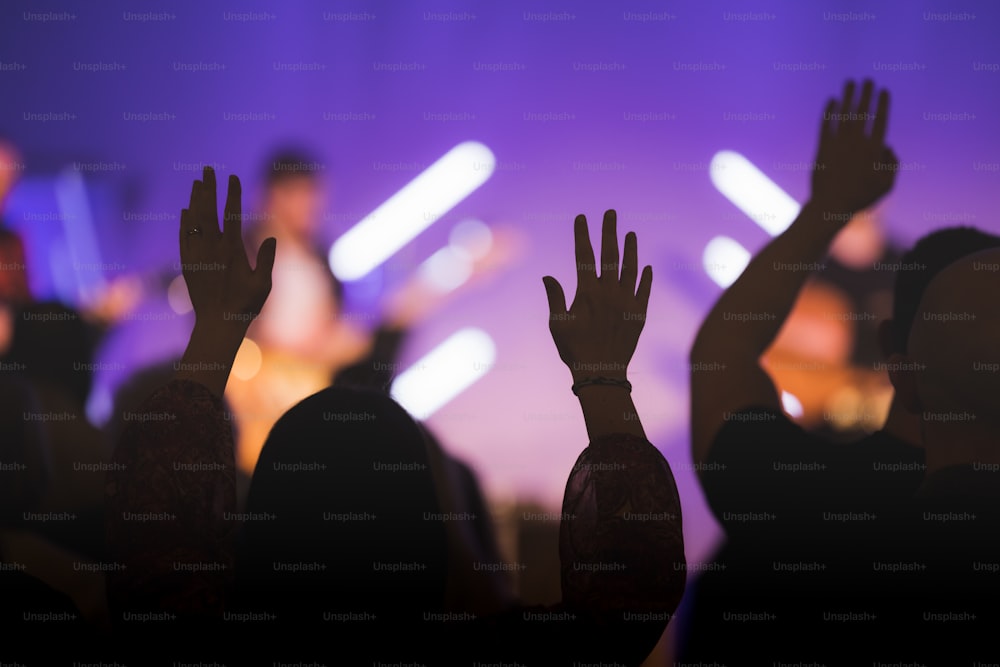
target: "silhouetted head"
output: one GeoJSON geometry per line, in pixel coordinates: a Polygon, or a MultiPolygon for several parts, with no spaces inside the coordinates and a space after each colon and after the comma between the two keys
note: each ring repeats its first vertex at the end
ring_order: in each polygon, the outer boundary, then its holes
{"type": "Polygon", "coordinates": [[[290,409],[273,427],[255,468],[246,509],[251,518],[244,524],[240,567],[241,589],[250,602],[279,608],[308,622],[329,611],[407,613],[440,607],[445,593],[446,538],[423,433],[402,407],[383,394],[331,387],[311,396],[290,409]]]}
{"type": "Polygon", "coordinates": [[[54,302],[40,302],[27,305],[15,315],[13,339],[4,361],[22,365],[24,375],[32,381],[42,382],[68,392],[81,405],[85,405],[91,389],[94,348],[93,333],[78,312],[60,303],[54,302]]]}
{"type": "Polygon", "coordinates": [[[903,403],[911,412],[920,412],[924,419],[950,423],[972,423],[977,426],[1000,425],[1000,286],[1000,248],[993,248],[960,259],[939,272],[926,288],[910,328],[906,354],[902,360],[913,365],[913,370],[899,374],[893,381],[903,403]]]}
{"type": "Polygon", "coordinates": [[[901,268],[897,271],[893,299],[893,316],[891,321],[883,322],[879,333],[883,352],[887,357],[894,353],[905,354],[912,324],[916,316],[919,305],[929,284],[942,270],[960,259],[984,250],[1000,247],[1000,236],[984,232],[972,227],[961,226],[937,230],[922,237],[900,260],[901,268]]]}
{"type": "Polygon", "coordinates": [[[321,176],[325,165],[307,153],[294,150],[282,150],[272,155],[265,170],[265,207],[271,221],[296,236],[307,239],[313,236],[319,225],[323,203],[323,190],[321,176]]]}

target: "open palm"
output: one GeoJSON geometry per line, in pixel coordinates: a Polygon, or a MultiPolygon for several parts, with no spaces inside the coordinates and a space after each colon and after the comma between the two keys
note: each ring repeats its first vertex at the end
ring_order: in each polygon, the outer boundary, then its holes
{"type": "Polygon", "coordinates": [[[812,199],[822,206],[823,210],[843,214],[841,221],[846,224],[850,216],[873,205],[892,189],[898,169],[898,160],[890,147],[885,142],[888,117],[889,95],[885,90],[880,92],[875,113],[870,112],[874,86],[871,81],[864,81],[859,102],[854,106],[855,83],[848,81],[841,101],[831,100],[825,110],[812,185],[812,199]]]}
{"type": "Polygon", "coordinates": [[[236,176],[230,176],[224,214],[223,229],[219,230],[215,174],[213,168],[205,167],[202,180],[193,182],[189,208],[181,212],[180,243],[182,271],[197,319],[204,322],[241,324],[245,328],[260,311],[271,289],[271,273],[275,257],[276,241],[272,238],[265,241],[257,252],[256,269],[251,269],[242,238],[241,184],[236,176]]]}
{"type": "Polygon", "coordinates": [[[652,280],[652,268],[646,265],[636,290],[638,270],[636,235],[631,232],[626,235],[619,276],[619,254],[616,212],[608,209],[603,220],[600,275],[598,273],[585,216],[579,215],[574,221],[577,273],[577,287],[572,306],[567,310],[564,289],[554,277],[543,277],[550,310],[550,331],[561,359],[569,366],[575,380],[596,377],[626,379],[628,364],[634,352],[645,321],[652,280]]]}

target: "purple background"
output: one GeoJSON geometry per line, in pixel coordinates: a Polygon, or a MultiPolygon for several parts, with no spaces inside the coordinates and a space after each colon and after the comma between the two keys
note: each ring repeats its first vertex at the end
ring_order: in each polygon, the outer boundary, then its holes
{"type": "MultiPolygon", "coordinates": [[[[654,265],[655,277],[648,326],[633,363],[635,398],[652,439],[673,463],[684,497],[690,559],[702,556],[716,533],[689,470],[685,355],[701,318],[719,291],[700,269],[702,249],[713,236],[725,233],[755,251],[768,237],[719,194],[708,179],[707,164],[718,149],[739,150],[800,202],[807,194],[808,175],[775,164],[811,161],[824,100],[840,91],[844,78],[873,77],[894,94],[889,136],[905,168],[884,210],[892,236],[906,244],[955,215],[986,230],[1000,231],[994,212],[1000,172],[974,168],[976,161],[997,165],[1000,97],[1000,5],[990,2],[731,2],[548,3],[274,2],[212,3],[183,1],[164,3],[5,3],[0,12],[0,130],[22,146],[28,171],[7,217],[28,236],[36,266],[46,264],[60,223],[24,219],[18,209],[54,210],[46,178],[73,162],[118,164],[112,171],[84,173],[93,190],[100,259],[122,273],[170,270],[176,259],[176,218],[196,173],[185,166],[207,162],[244,177],[247,211],[257,200],[261,163],[278,142],[315,145],[331,187],[332,220],[325,230],[330,241],[418,173],[375,169],[374,162],[430,163],[460,141],[475,139],[492,148],[502,168],[480,189],[393,259],[398,268],[419,261],[445,243],[451,224],[467,216],[518,227],[530,243],[519,263],[483,286],[460,296],[415,334],[406,359],[414,360],[461,326],[480,326],[498,342],[494,371],[431,419],[448,444],[478,468],[490,493],[559,502],[566,474],[586,440],[582,418],[546,329],[546,305],[540,277],[549,272],[573,290],[572,218],[586,212],[594,230],[604,208],[617,207],[621,231],[638,231],[641,261],[654,265]],[[171,113],[170,121],[125,121],[125,113],[171,113]],[[271,113],[273,120],[226,121],[225,113],[271,113]],[[570,120],[543,122],[524,119],[526,113],[573,114],[570,120]],[[324,121],[324,113],[368,114],[368,121],[324,121]],[[668,114],[668,119],[644,122],[623,119],[627,112],[668,114]],[[575,162],[618,163],[616,170],[590,171],[574,167],[575,162]],[[178,71],[176,63],[225,65],[219,71],[178,71]],[[472,120],[426,121],[424,113],[468,114],[472,120]],[[771,120],[737,122],[727,113],[770,113],[771,120]],[[381,63],[419,63],[419,71],[379,71],[381,63]],[[155,223],[125,220],[126,212],[169,216],[155,223]],[[275,63],[321,65],[313,71],[278,71],[275,63]],[[35,113],[70,113],[71,121],[30,120],[35,113]],[[931,121],[924,113],[969,114],[967,120],[931,121]],[[69,19],[43,21],[30,12],[68,12],[69,19]],[[78,63],[106,63],[117,71],[80,71],[78,63]],[[657,12],[656,20],[626,20],[626,12],[657,12]],[[159,20],[134,20],[127,12],[166,14],[159,20]],[[486,71],[481,63],[515,65],[516,71],[486,71]],[[261,12],[263,20],[234,20],[232,13],[261,12]],[[968,13],[961,20],[938,20],[934,12],[968,13]],[[694,62],[723,66],[713,71],[686,71],[694,62]],[[915,70],[886,71],[884,64],[916,64],[915,70]],[[616,66],[612,71],[582,71],[596,62],[616,66]],[[563,20],[538,21],[530,14],[558,14],[563,20]],[[836,21],[830,14],[853,11],[862,15],[836,21]],[[342,20],[345,12],[365,13],[365,20],[342,20]],[[787,71],[788,64],[808,64],[807,71],[787,71]],[[750,10],[754,20],[733,20],[750,10]],[[429,20],[449,11],[451,20],[429,20]]],[[[192,321],[180,316],[157,322],[134,321],[114,333],[101,355],[121,369],[98,374],[98,398],[133,368],[181,349],[192,321]]],[[[170,312],[160,299],[142,306],[144,313],[170,312]]],[[[42,291],[51,290],[39,268],[33,280],[42,291]]]]}

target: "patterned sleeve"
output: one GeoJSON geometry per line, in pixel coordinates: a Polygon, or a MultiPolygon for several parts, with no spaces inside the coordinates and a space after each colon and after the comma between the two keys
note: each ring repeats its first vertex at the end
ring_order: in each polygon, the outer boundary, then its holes
{"type": "Polygon", "coordinates": [[[683,594],[685,585],[685,562],[679,494],[669,466],[661,453],[646,440],[629,435],[615,435],[595,441],[579,457],[568,480],[564,498],[560,540],[563,600],[568,605],[597,610],[644,612],[674,611],[683,594]]]}
{"type": "Polygon", "coordinates": [[[640,663],[655,646],[683,596],[686,583],[686,565],[679,494],[670,467],[660,452],[644,438],[620,434],[597,439],[579,456],[565,488],[560,538],[562,598],[565,606],[583,618],[593,631],[584,636],[594,653],[627,663],[640,663]]]}
{"type": "Polygon", "coordinates": [[[234,448],[231,424],[226,420],[222,401],[201,384],[186,380],[174,380],[153,393],[136,413],[126,414],[126,428],[116,447],[106,485],[108,547],[115,567],[109,574],[109,599],[117,622],[128,619],[127,612],[161,612],[176,620],[221,616],[233,572],[236,499],[234,448]]]}
{"type": "Polygon", "coordinates": [[[609,664],[640,665],[655,647],[685,592],[686,570],[679,495],[671,470],[662,455],[647,440],[621,433],[596,440],[579,456],[567,483],[560,532],[562,602],[552,606],[521,606],[479,621],[471,653],[480,658],[489,650],[491,659],[550,665],[609,664]]]}

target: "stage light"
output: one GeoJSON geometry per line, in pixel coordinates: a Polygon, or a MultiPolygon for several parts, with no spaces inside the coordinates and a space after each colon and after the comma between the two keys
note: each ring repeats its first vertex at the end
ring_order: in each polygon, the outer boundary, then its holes
{"type": "Polygon", "coordinates": [[[804,410],[802,405],[798,398],[792,394],[786,391],[782,391],[781,398],[784,411],[794,418],[801,418],[804,414],[804,410]]]}
{"type": "Polygon", "coordinates": [[[185,279],[182,275],[178,275],[170,283],[167,289],[167,295],[168,303],[173,311],[178,314],[185,314],[192,311],[193,307],[190,298],[185,279]]]}
{"type": "Polygon", "coordinates": [[[710,178],[717,189],[728,199],[756,223],[772,236],[776,236],[786,230],[798,215],[802,207],[798,203],[744,156],[733,151],[720,151],[713,156],[710,166],[710,178]]]}
{"type": "Polygon", "coordinates": [[[466,255],[457,251],[450,245],[439,250],[421,264],[418,270],[421,279],[433,289],[439,292],[449,292],[461,286],[472,275],[472,263],[466,255]]]}
{"type": "Polygon", "coordinates": [[[391,387],[391,396],[416,419],[425,419],[442,407],[485,375],[494,363],[496,351],[495,343],[490,336],[483,331],[475,328],[465,328],[452,335],[398,376],[391,387]]]}
{"type": "Polygon", "coordinates": [[[488,180],[495,169],[495,157],[488,147],[478,142],[469,141],[456,146],[349,230],[334,243],[329,252],[329,261],[332,272],[341,280],[350,281],[362,278],[389,258],[488,180]]]}
{"type": "Polygon", "coordinates": [[[489,253],[493,243],[492,233],[487,225],[481,221],[469,219],[461,222],[453,228],[449,236],[449,244],[454,251],[467,255],[474,261],[482,259],[489,253]]]}
{"type": "Polygon", "coordinates": [[[739,277],[751,260],[751,253],[738,242],[731,238],[723,236],[716,236],[706,246],[703,253],[703,266],[706,272],[720,287],[727,288],[739,277]]]}
{"type": "Polygon", "coordinates": [[[67,166],[60,173],[55,182],[55,194],[65,237],[65,247],[71,261],[72,273],[68,272],[67,261],[52,261],[55,279],[64,294],[71,291],[75,293],[72,302],[87,302],[96,295],[102,292],[106,285],[97,236],[85,179],[79,171],[67,166]]]}
{"type": "Polygon", "coordinates": [[[232,366],[232,375],[239,380],[248,381],[255,377],[262,367],[263,357],[261,349],[255,342],[248,338],[244,338],[238,350],[232,366]]]}

